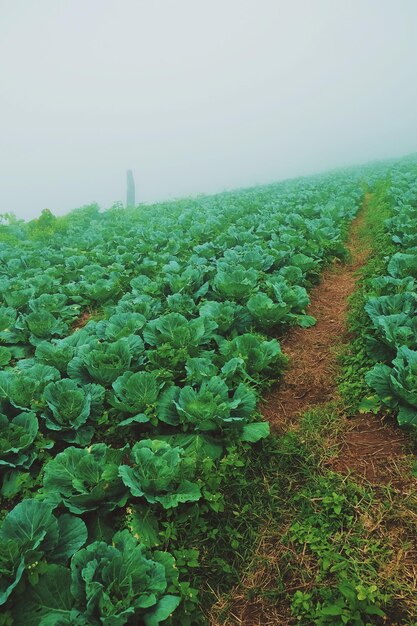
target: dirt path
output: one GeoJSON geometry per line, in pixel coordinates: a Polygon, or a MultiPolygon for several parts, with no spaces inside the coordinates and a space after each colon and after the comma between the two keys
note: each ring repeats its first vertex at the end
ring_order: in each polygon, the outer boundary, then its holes
{"type": "MultiPolygon", "coordinates": [[[[294,328],[281,343],[283,350],[290,358],[290,367],[282,382],[267,397],[261,407],[263,414],[275,431],[282,432],[297,426],[300,416],[309,409],[338,398],[337,385],[338,364],[336,352],[338,345],[349,342],[349,335],[346,323],[349,296],[355,291],[359,270],[366,264],[371,252],[365,247],[361,236],[370,195],[364,198],[363,208],[352,223],[348,237],[349,261],[345,264],[339,263],[325,270],[321,283],[310,292],[311,304],[307,312],[317,318],[317,324],[310,329],[294,328]]],[[[333,470],[345,473],[351,472],[376,484],[396,483],[396,461],[406,455],[408,437],[392,422],[385,422],[373,414],[358,415],[346,423],[346,430],[342,436],[340,456],[330,463],[333,470]]]]}
{"type": "Polygon", "coordinates": [[[311,304],[307,313],[317,318],[317,324],[310,329],[294,328],[281,342],[282,350],[289,356],[290,366],[282,382],[270,393],[261,407],[262,413],[276,431],[284,430],[309,408],[319,404],[323,404],[334,398],[336,391],[336,381],[337,367],[335,347],[347,335],[346,320],[348,298],[354,290],[357,279],[357,272],[367,261],[370,251],[361,247],[361,240],[358,234],[363,226],[365,207],[353,222],[348,237],[348,247],[351,257],[346,264],[337,263],[324,271],[321,282],[310,293],[311,304]]]}

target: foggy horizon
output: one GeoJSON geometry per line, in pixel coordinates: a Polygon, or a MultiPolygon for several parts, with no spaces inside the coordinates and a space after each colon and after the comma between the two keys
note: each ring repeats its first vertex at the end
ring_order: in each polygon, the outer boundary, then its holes
{"type": "MultiPolygon", "coordinates": [[[[232,193],[241,190],[283,183],[300,178],[307,178],[329,174],[333,171],[354,169],[385,161],[394,161],[417,155],[417,151],[402,155],[391,157],[386,157],[379,159],[372,159],[368,161],[359,163],[349,163],[335,166],[319,170],[286,176],[282,178],[262,181],[250,182],[234,187],[224,187],[220,189],[211,189],[210,191],[198,190],[188,194],[175,196],[173,195],[146,200],[141,200],[136,198],[135,206],[149,206],[188,199],[196,199],[200,197],[219,195],[223,193],[232,193]]],[[[36,215],[30,217],[20,216],[14,211],[3,211],[3,213],[12,213],[19,219],[26,221],[39,217],[43,209],[47,209],[57,216],[63,216],[74,210],[87,206],[97,204],[101,212],[119,204],[126,206],[126,199],[123,197],[106,206],[100,205],[95,199],[76,206],[70,207],[64,211],[54,210],[47,206],[41,208],[36,215]]],[[[124,178],[125,182],[124,196],[126,196],[126,174],[124,178]]]]}
{"type": "Polygon", "coordinates": [[[26,220],[36,218],[45,207],[57,215],[96,201],[103,209],[126,199],[126,170],[133,169],[137,205],[266,184],[417,152],[417,86],[415,82],[417,3],[412,0],[295,1],[291,4],[278,0],[214,0],[209,6],[199,0],[147,1],[76,0],[58,4],[50,0],[4,0],[0,8],[0,49],[6,62],[0,70],[2,137],[0,156],[0,214],[9,211],[26,220]]]}

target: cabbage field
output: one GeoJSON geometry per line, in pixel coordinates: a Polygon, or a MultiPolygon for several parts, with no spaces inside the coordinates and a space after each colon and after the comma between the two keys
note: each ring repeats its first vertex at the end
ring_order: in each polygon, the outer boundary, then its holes
{"type": "Polygon", "coordinates": [[[369,355],[377,364],[366,374],[366,382],[376,394],[364,399],[362,406],[366,409],[378,409],[382,405],[396,411],[399,425],[417,425],[417,318],[416,314],[417,302],[417,183],[415,169],[393,178],[390,190],[393,207],[393,216],[387,220],[386,227],[395,246],[394,253],[388,256],[386,273],[375,278],[372,282],[372,295],[368,298],[365,309],[372,324],[367,346],[369,355]]]}
{"type": "MultiPolygon", "coordinates": [[[[370,321],[366,344],[374,365],[366,375],[368,394],[362,399],[362,410],[390,409],[402,425],[417,425],[417,159],[409,158],[221,194],[127,209],[117,206],[101,213],[96,205],[80,208],[59,219],[45,210],[39,219],[26,223],[10,219],[0,226],[0,461],[1,469],[0,584],[1,626],[160,624],[193,624],[191,605],[198,603],[198,591],[189,586],[196,553],[177,548],[178,525],[213,518],[226,507],[215,475],[232,449],[236,468],[248,449],[268,437],[270,428],[257,408],[263,393],[282,376],[288,363],[279,341],[293,325],[308,329],[317,321],[308,312],[310,288],[319,283],[323,267],[346,260],[345,237],[368,189],[387,178],[393,209],[386,226],[394,244],[385,275],[377,276],[365,308],[370,321]]],[[[216,533],[211,520],[206,535],[216,533]]]]}

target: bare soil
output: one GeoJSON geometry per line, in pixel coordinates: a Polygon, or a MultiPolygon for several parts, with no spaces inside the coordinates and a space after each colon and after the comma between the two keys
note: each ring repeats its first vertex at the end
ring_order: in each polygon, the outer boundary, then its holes
{"type": "Polygon", "coordinates": [[[361,247],[358,232],[362,227],[363,219],[363,211],[351,225],[348,248],[351,256],[349,261],[343,265],[339,260],[324,271],[321,282],[310,293],[311,303],[307,312],[318,320],[316,325],[308,329],[294,327],[281,342],[283,352],[289,357],[290,363],[289,370],[279,385],[269,393],[261,407],[263,414],[274,430],[283,431],[302,414],[314,406],[326,403],[335,398],[336,391],[337,361],[334,348],[345,340],[347,335],[346,318],[349,297],[354,290],[358,278],[357,273],[366,262],[370,251],[361,247]]]}
{"type": "MultiPolygon", "coordinates": [[[[307,313],[317,318],[317,324],[309,329],[295,328],[281,341],[282,350],[290,357],[289,369],[282,382],[269,393],[261,406],[261,410],[275,432],[283,432],[296,427],[300,416],[308,410],[338,398],[337,383],[338,366],[337,359],[337,347],[350,341],[346,321],[349,296],[354,292],[361,268],[366,264],[371,251],[364,247],[359,233],[363,228],[364,216],[369,196],[364,199],[364,207],[351,225],[347,246],[351,257],[346,264],[335,263],[324,271],[321,282],[310,293],[311,303],[307,313]]],[[[407,437],[393,421],[385,421],[379,415],[365,414],[350,419],[342,438],[340,455],[331,463],[333,469],[342,473],[352,473],[371,482],[384,484],[396,481],[393,467],[399,459],[405,457],[407,449],[407,437]]]]}
{"type": "Polygon", "coordinates": [[[88,310],[86,310],[82,312],[78,318],[74,320],[71,326],[71,331],[74,331],[84,327],[92,317],[92,313],[88,310]]]}
{"type": "Polygon", "coordinates": [[[342,437],[342,443],[339,455],[329,464],[332,470],[342,473],[353,473],[357,476],[375,485],[383,485],[390,484],[397,489],[409,491],[410,481],[404,482],[404,468],[398,464],[406,458],[409,446],[409,441],[407,437],[392,420],[388,420],[373,414],[357,415],[349,421],[349,428],[342,437]]]}

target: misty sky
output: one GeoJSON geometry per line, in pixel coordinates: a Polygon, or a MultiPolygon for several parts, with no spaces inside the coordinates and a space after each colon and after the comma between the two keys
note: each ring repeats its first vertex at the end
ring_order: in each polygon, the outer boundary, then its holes
{"type": "Polygon", "coordinates": [[[417,152],[417,0],[0,0],[0,212],[11,211],[28,220],[47,207],[57,215],[96,200],[103,208],[125,199],[125,169],[134,170],[137,201],[145,202],[262,183],[315,172],[333,167],[417,152]]]}

